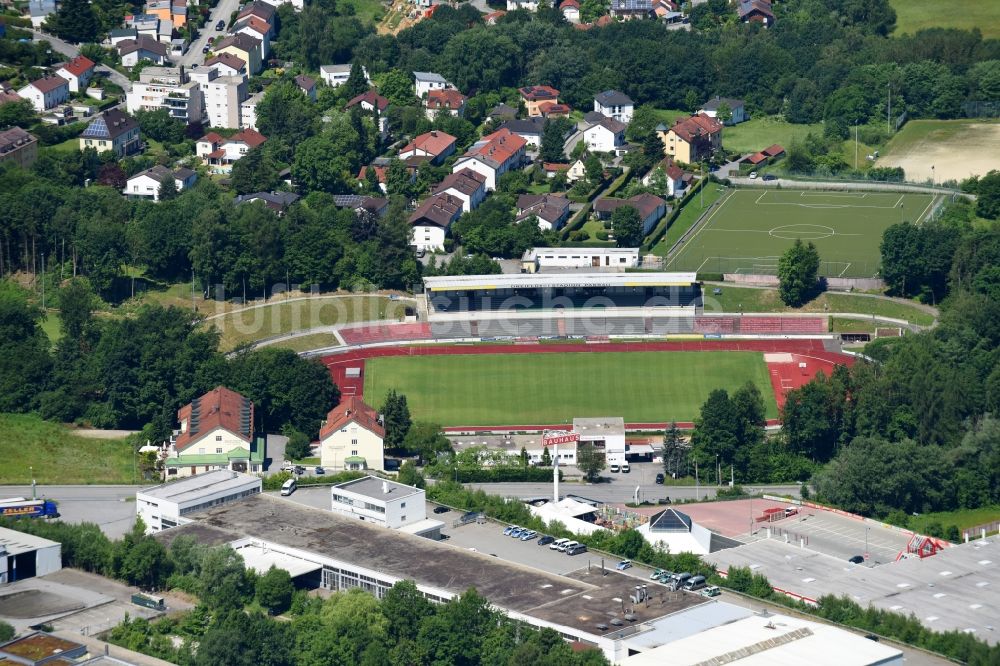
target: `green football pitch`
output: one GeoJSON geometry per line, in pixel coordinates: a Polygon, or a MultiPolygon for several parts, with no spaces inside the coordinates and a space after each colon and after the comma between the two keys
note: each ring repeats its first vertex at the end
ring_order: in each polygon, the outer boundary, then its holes
{"type": "Polygon", "coordinates": [[[814,242],[820,254],[822,276],[859,278],[877,276],[880,264],[880,244],[883,232],[889,226],[904,220],[921,221],[932,208],[934,195],[926,194],[773,190],[736,190],[727,195],[685,242],[667,265],[668,270],[776,275],[778,259],[797,239],[814,242]]]}
{"type": "Polygon", "coordinates": [[[364,396],[371,405],[380,405],[389,389],[405,394],[413,419],[449,426],[562,424],[578,417],[622,416],[628,422],[693,421],[711,390],[722,388],[732,392],[750,380],[758,387],[764,399],[768,419],[777,417],[777,408],[765,362],[760,352],[721,352],[628,352],[446,355],[369,358],[365,363],[364,396]]]}

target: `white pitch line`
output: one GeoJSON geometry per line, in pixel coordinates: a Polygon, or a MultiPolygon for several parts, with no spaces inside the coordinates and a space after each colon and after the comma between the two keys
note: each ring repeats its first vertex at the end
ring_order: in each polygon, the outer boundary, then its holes
{"type": "Polygon", "coordinates": [[[902,203],[905,195],[902,195],[901,193],[900,197],[893,206],[893,208],[897,208],[902,203]]]}
{"type": "Polygon", "coordinates": [[[845,267],[838,276],[839,277],[843,277],[844,275],[850,267],[851,266],[851,262],[847,262],[847,264],[845,267]]]}
{"type": "Polygon", "coordinates": [[[761,199],[763,199],[767,193],[766,189],[764,192],[762,192],[760,196],[756,199],[755,204],[759,204],[761,203],[761,199]]]}
{"type": "MultiPolygon", "coordinates": [[[[712,220],[718,212],[728,204],[729,200],[736,194],[735,190],[722,200],[716,208],[703,223],[702,225],[686,243],[685,245],[670,262],[668,266],[676,264],[678,260],[692,245],[694,241],[710,224],[712,220]]],[[[702,266],[705,264],[703,260],[702,266]]]]}
{"type": "Polygon", "coordinates": [[[932,196],[931,200],[920,215],[914,222],[919,222],[926,214],[933,204],[937,196],[932,196]]]}

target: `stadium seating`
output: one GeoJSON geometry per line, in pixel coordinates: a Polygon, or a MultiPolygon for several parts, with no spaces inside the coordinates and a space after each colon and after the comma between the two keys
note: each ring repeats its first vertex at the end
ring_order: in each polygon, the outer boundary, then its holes
{"type": "Polygon", "coordinates": [[[432,337],[431,327],[425,323],[403,323],[397,324],[379,325],[340,329],[340,333],[347,344],[355,345],[360,344],[369,344],[383,342],[428,339],[432,337]]]}
{"type": "Polygon", "coordinates": [[[655,317],[651,319],[651,332],[655,335],[666,335],[689,334],[696,331],[695,324],[695,318],[691,317],[665,317],[657,318],[655,317]]]}
{"type": "Polygon", "coordinates": [[[483,334],[478,331],[478,322],[460,320],[462,321],[453,321],[431,322],[430,326],[431,336],[435,339],[464,338],[477,337],[483,334]]]}
{"type": "Polygon", "coordinates": [[[734,334],[737,324],[733,317],[695,317],[694,328],[695,332],[705,334],[734,334]]]}
{"type": "Polygon", "coordinates": [[[753,335],[760,334],[778,334],[782,333],[782,318],[778,317],[743,317],[739,319],[739,332],[743,334],[749,334],[753,335]]]}

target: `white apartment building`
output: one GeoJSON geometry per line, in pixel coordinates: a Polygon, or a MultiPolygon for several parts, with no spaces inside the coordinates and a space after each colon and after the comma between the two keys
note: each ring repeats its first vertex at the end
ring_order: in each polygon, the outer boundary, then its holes
{"type": "Polygon", "coordinates": [[[246,77],[240,76],[227,76],[221,75],[218,68],[211,67],[192,71],[190,75],[191,80],[198,83],[203,97],[205,120],[210,127],[231,128],[241,128],[241,107],[248,97],[246,77]]]}
{"type": "Polygon", "coordinates": [[[189,124],[203,121],[204,113],[204,103],[201,88],[197,82],[191,81],[183,68],[165,67],[147,67],[142,70],[139,81],[133,83],[131,89],[126,96],[126,108],[131,115],[139,111],[154,111],[166,108],[171,116],[189,124]]]}
{"type": "Polygon", "coordinates": [[[259,102],[264,98],[265,92],[261,91],[249,97],[242,102],[240,106],[240,127],[244,129],[257,129],[257,125],[256,108],[259,102]]]}
{"type": "Polygon", "coordinates": [[[260,477],[227,470],[218,470],[200,474],[136,492],[136,515],[143,520],[149,534],[190,522],[184,518],[186,514],[233,501],[261,492],[262,482],[260,477]]]}

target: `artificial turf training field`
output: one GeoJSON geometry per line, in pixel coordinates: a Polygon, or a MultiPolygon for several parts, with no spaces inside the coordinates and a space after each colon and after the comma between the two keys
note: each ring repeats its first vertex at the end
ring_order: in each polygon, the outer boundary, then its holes
{"type": "Polygon", "coordinates": [[[934,195],[890,193],[774,190],[736,190],[726,196],[680,249],[666,267],[671,270],[723,273],[776,274],[778,259],[797,238],[815,243],[820,255],[820,275],[827,277],[874,277],[879,269],[881,236],[887,227],[903,220],[920,221],[932,207],[934,195]]]}
{"type": "Polygon", "coordinates": [[[369,404],[380,405],[389,389],[405,394],[413,419],[448,426],[502,425],[542,425],[566,423],[576,417],[623,416],[626,422],[693,421],[711,391],[720,387],[732,392],[750,380],[758,387],[764,399],[768,419],[778,416],[775,400],[762,352],[624,352],[405,356],[370,358],[365,361],[364,397],[369,404]]]}

